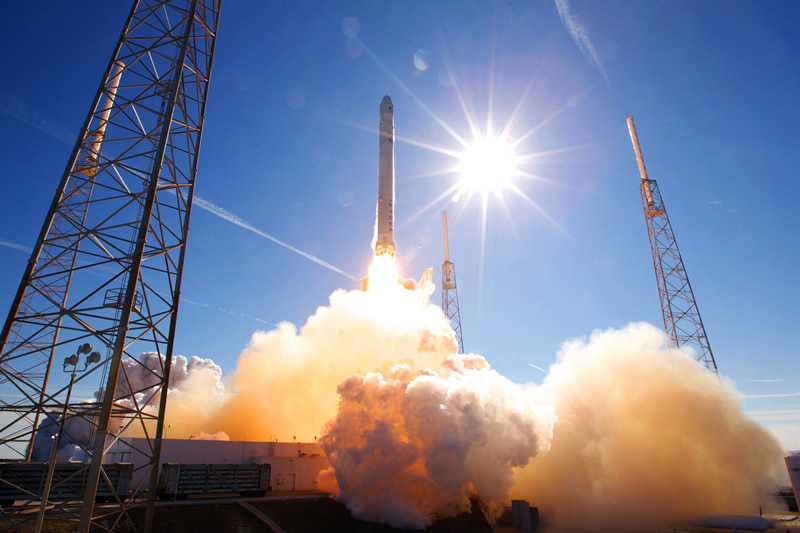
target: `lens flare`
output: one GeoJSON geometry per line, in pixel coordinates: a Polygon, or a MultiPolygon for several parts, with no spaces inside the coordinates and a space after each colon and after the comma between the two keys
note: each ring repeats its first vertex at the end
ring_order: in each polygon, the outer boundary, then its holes
{"type": "Polygon", "coordinates": [[[415,53],[414,58],[414,64],[416,69],[420,71],[424,71],[428,69],[430,65],[429,54],[427,50],[421,49],[415,53]]]}

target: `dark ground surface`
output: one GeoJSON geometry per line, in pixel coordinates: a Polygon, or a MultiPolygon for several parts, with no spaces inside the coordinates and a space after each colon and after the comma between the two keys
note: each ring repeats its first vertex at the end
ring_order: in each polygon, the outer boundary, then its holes
{"type": "MultiPolygon", "coordinates": [[[[166,505],[157,507],[152,533],[237,533],[242,526],[250,525],[250,533],[272,533],[271,529],[264,525],[251,514],[236,503],[205,503],[201,500],[196,500],[196,504],[188,505],[166,505]]],[[[141,530],[144,518],[144,509],[130,512],[133,518],[141,530]]]]}
{"type": "MultiPolygon", "coordinates": [[[[288,533],[419,533],[418,529],[396,529],[384,524],[371,523],[355,519],[343,504],[329,498],[288,499],[268,498],[261,500],[249,500],[248,503],[270,518],[288,533]]],[[[191,504],[163,505],[157,506],[153,533],[237,533],[242,526],[249,525],[251,533],[270,533],[271,529],[235,502],[227,503],[205,503],[201,500],[194,500],[191,504]]],[[[492,533],[492,530],[481,511],[477,501],[473,501],[471,511],[458,516],[437,521],[424,531],[431,533],[492,533]]],[[[132,517],[141,528],[144,517],[144,509],[131,511],[132,517]]]]}
{"type": "MultiPolygon", "coordinates": [[[[420,533],[417,529],[396,529],[384,524],[377,524],[354,519],[344,505],[330,498],[313,500],[305,499],[251,501],[252,505],[272,519],[288,533],[328,532],[333,533],[420,533]]],[[[471,512],[462,514],[456,517],[439,520],[423,531],[433,533],[493,533],[479,507],[477,501],[473,500],[471,512]]]]}
{"type": "MultiPolygon", "coordinates": [[[[173,505],[157,506],[156,511],[153,533],[202,533],[206,532],[223,533],[238,533],[240,526],[250,524],[250,533],[272,533],[271,529],[261,523],[250,513],[235,503],[206,503],[199,499],[195,505],[173,505]]],[[[77,515],[61,515],[45,519],[42,529],[42,533],[71,533],[77,530],[78,524],[77,515]]],[[[130,510],[129,515],[136,525],[136,529],[131,527],[125,518],[119,525],[117,530],[123,533],[130,531],[142,531],[145,516],[144,508],[130,510]]],[[[35,514],[23,522],[18,519],[14,524],[24,533],[34,533],[35,514]]],[[[13,532],[14,528],[7,521],[0,521],[0,533],[13,532]]],[[[113,516],[107,519],[97,519],[96,522],[108,528],[113,522],[113,516]]],[[[92,525],[91,533],[100,533],[108,530],[92,525]]]]}

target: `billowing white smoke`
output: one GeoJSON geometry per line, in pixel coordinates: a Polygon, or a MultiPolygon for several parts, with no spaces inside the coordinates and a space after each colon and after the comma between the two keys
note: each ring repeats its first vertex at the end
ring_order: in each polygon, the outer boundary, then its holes
{"type": "Polygon", "coordinates": [[[713,514],[758,514],[760,506],[770,506],[769,494],[782,470],[782,451],[776,439],[742,413],[740,397],[731,382],[705,369],[686,354],[667,348],[663,330],[641,322],[619,330],[597,331],[589,338],[565,342],[540,391],[558,415],[550,452],[516,473],[517,482],[511,496],[528,499],[565,531],[596,531],[598,523],[616,531],[691,525],[691,517],[713,514]]]}
{"type": "Polygon", "coordinates": [[[477,489],[485,499],[503,498],[513,483],[512,468],[526,465],[532,457],[547,450],[555,417],[550,407],[535,403],[533,395],[491,369],[484,358],[474,355],[449,355],[434,369],[413,367],[407,364],[394,365],[389,371],[352,376],[338,387],[341,400],[338,416],[326,429],[322,444],[334,469],[339,488],[339,497],[356,516],[367,520],[385,522],[398,527],[426,527],[437,517],[452,516],[469,509],[469,495],[477,489]]]}
{"type": "Polygon", "coordinates": [[[370,292],[338,290],[331,295],[329,306],[318,308],[300,329],[289,323],[281,323],[271,332],[255,332],[249,345],[239,357],[237,368],[226,381],[225,400],[210,413],[206,424],[198,427],[196,406],[190,406],[170,395],[168,406],[168,422],[174,424],[169,436],[179,437],[179,425],[190,424],[190,431],[224,432],[234,440],[291,440],[310,441],[319,436],[326,422],[336,414],[338,402],[337,385],[354,374],[389,368],[399,363],[434,368],[448,355],[455,351],[454,335],[440,308],[420,303],[418,295],[397,285],[397,290],[385,298],[370,292]]]}
{"type": "MultiPolygon", "coordinates": [[[[222,369],[211,360],[193,356],[188,359],[181,355],[173,357],[169,381],[168,409],[165,421],[166,435],[173,438],[186,438],[190,437],[209,440],[227,440],[227,435],[219,432],[206,432],[202,429],[209,423],[209,418],[218,408],[225,398],[225,389],[222,379],[222,369]]],[[[140,406],[146,401],[151,412],[156,413],[160,399],[159,393],[154,387],[158,381],[157,373],[163,373],[164,356],[151,352],[140,355],[139,362],[128,359],[123,361],[124,368],[120,372],[115,396],[119,398],[127,396],[133,391],[140,406]]],[[[133,425],[127,435],[132,436],[139,428],[133,425]]]]}
{"type": "Polygon", "coordinates": [[[644,323],[593,334],[590,339],[566,342],[542,386],[515,384],[492,370],[480,355],[455,355],[454,335],[443,312],[412,290],[402,289],[391,273],[369,291],[335,291],[328,307],[320,307],[299,330],[286,322],[270,332],[256,332],[222,391],[216,367],[186,365],[186,379],[171,392],[167,415],[170,438],[204,434],[248,440],[289,439],[309,440],[318,435],[334,469],[326,475],[355,516],[398,526],[422,527],[437,518],[467,510],[469,492],[478,491],[485,500],[503,501],[508,495],[529,500],[564,531],[595,530],[598,523],[617,529],[681,525],[692,514],[757,512],[762,490],[769,489],[780,468],[781,448],[765,430],[743,416],[735,389],[681,352],[667,349],[663,331],[644,323]]]}
{"type": "MultiPolygon", "coordinates": [[[[145,394],[159,382],[159,376],[163,374],[163,368],[165,357],[154,352],[147,352],[141,354],[137,361],[125,358],[117,381],[116,396],[118,398],[130,395],[132,390],[135,394],[145,394]]],[[[221,368],[210,359],[205,359],[195,356],[188,359],[182,355],[173,356],[169,384],[169,390],[178,390],[186,388],[191,381],[203,375],[204,384],[212,386],[206,392],[213,395],[220,394],[225,389],[221,379],[222,373],[221,368]]]]}
{"type": "MultiPolygon", "coordinates": [[[[57,454],[57,461],[63,462],[72,461],[82,461],[86,455],[85,449],[89,442],[91,426],[85,419],[69,415],[65,420],[57,454]]],[[[61,412],[48,412],[40,420],[34,441],[31,457],[31,461],[49,461],[55,436],[61,428],[61,412]]]]}
{"type": "MultiPolygon", "coordinates": [[[[741,413],[738,395],[730,383],[703,368],[689,356],[667,348],[663,331],[644,323],[593,334],[590,339],[566,342],[542,386],[515,384],[492,370],[482,356],[457,355],[453,332],[440,308],[427,304],[427,296],[398,285],[396,273],[386,272],[381,284],[371,277],[369,291],[335,291],[328,307],[320,307],[300,329],[285,322],[272,331],[255,333],[223,390],[217,365],[177,361],[166,415],[170,438],[197,436],[243,440],[310,440],[319,435],[333,468],[325,478],[338,485],[338,496],[357,517],[415,528],[467,509],[469,492],[478,491],[485,500],[501,501],[508,496],[528,499],[562,531],[610,530],[680,526],[693,514],[755,513],[781,467],[781,448],[768,433],[741,413]]],[[[134,390],[149,385],[147,371],[130,381],[134,390]]]]}
{"type": "MultiPolygon", "coordinates": [[[[215,407],[221,402],[224,391],[221,368],[210,359],[205,359],[193,356],[189,359],[181,355],[173,357],[169,383],[170,397],[175,399],[175,406],[170,406],[170,410],[191,419],[187,411],[194,410],[195,425],[199,427],[206,422],[204,415],[214,411],[215,407]]],[[[124,358],[117,382],[116,394],[117,404],[134,407],[130,397],[132,390],[140,406],[147,402],[146,409],[153,413],[157,412],[160,396],[154,387],[158,382],[157,373],[163,372],[164,357],[154,352],[147,352],[140,355],[140,363],[124,358]]],[[[83,461],[87,454],[85,450],[90,446],[91,434],[91,423],[81,416],[68,414],[64,422],[57,456],[59,461],[83,461]]],[[[49,461],[53,437],[61,427],[61,412],[49,412],[41,420],[36,431],[31,460],[36,461],[49,461]]],[[[194,438],[213,440],[226,440],[227,436],[223,434],[208,434],[198,431],[194,438]]],[[[129,420],[113,417],[109,423],[111,432],[115,433],[129,420]]],[[[130,437],[138,434],[139,427],[135,425],[125,432],[130,437]]],[[[96,399],[102,400],[103,391],[95,392],[96,399]]]]}

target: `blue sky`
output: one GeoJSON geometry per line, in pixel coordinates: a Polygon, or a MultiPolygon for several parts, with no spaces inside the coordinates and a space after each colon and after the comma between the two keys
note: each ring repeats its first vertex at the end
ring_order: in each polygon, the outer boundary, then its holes
{"type": "MultiPolygon", "coordinates": [[[[398,255],[403,275],[417,278],[431,265],[438,285],[443,260],[440,210],[448,209],[451,257],[457,268],[465,349],[483,354],[497,370],[518,382],[540,381],[544,374],[529,365],[547,368],[564,340],[636,321],[662,322],[638,186],[638,173],[624,118],[634,114],[649,174],[658,180],[720,371],[733,379],[746,395],[745,409],[780,433],[786,447],[800,448],[800,385],[798,381],[798,222],[792,205],[800,190],[800,106],[796,97],[800,75],[800,5],[796,2],[539,1],[331,2],[224,2],[195,194],[263,232],[360,278],[370,258],[376,195],[378,106],[384,94],[393,96],[397,137],[414,140],[396,144],[398,255]],[[484,247],[481,243],[483,207],[476,198],[453,202],[451,194],[417,214],[458,180],[458,174],[437,172],[455,165],[455,160],[417,144],[460,149],[451,131],[469,140],[469,117],[484,129],[491,114],[495,132],[503,129],[519,103],[521,107],[509,131],[515,139],[535,129],[517,148],[517,153],[542,153],[522,169],[548,181],[518,178],[515,183],[547,216],[510,191],[488,201],[484,247]]],[[[128,2],[86,1],[0,4],[0,156],[4,164],[0,212],[0,309],[7,311],[72,146],[129,9],[128,2]]],[[[177,353],[211,357],[228,373],[253,332],[284,320],[300,324],[338,288],[357,288],[356,282],[204,209],[195,209],[192,217],[176,346],[177,353]]]]}

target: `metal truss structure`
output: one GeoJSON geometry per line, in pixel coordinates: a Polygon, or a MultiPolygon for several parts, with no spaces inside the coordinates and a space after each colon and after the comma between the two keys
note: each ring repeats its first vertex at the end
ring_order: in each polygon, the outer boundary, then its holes
{"type": "Polygon", "coordinates": [[[696,359],[712,371],[717,372],[716,365],[697,306],[693,292],[656,181],[651,179],[641,181],[641,189],[645,216],[653,259],[665,329],[674,346],[678,348],[688,345],[694,348],[696,359]]]}
{"type": "Polygon", "coordinates": [[[449,248],[446,211],[443,211],[444,242],[445,254],[445,260],[442,266],[442,308],[449,320],[452,328],[455,332],[459,350],[459,353],[465,353],[464,350],[461,321],[456,282],[456,277],[454,264],[449,259],[449,248]]]}
{"type": "Polygon", "coordinates": [[[456,283],[455,267],[453,263],[449,261],[445,261],[442,266],[443,275],[442,284],[442,308],[450,321],[451,326],[455,332],[459,350],[459,353],[464,353],[463,339],[456,283]]]}
{"type": "Polygon", "coordinates": [[[710,370],[718,372],[716,364],[684,265],[656,180],[648,178],[632,118],[628,116],[628,123],[642,178],[640,187],[661,306],[665,329],[672,344],[678,348],[689,346],[694,349],[696,359],[710,370]]]}
{"type": "Polygon", "coordinates": [[[151,530],[161,444],[184,257],[205,108],[217,32],[220,0],[135,0],[74,147],[0,335],[0,459],[41,465],[47,481],[31,489],[0,479],[0,490],[22,490],[26,495],[13,506],[0,508],[0,521],[19,531],[25,521],[37,518],[37,532],[45,513],[80,513],[79,531],[114,530],[124,521],[128,529],[142,528],[141,520],[135,524],[128,511],[146,495],[148,502],[143,529],[151,530]],[[145,437],[136,447],[150,462],[133,473],[129,494],[121,494],[106,464],[133,448],[133,437],[145,437]],[[64,478],[57,467],[71,459],[85,465],[64,478]],[[95,495],[110,494],[111,503],[95,509],[95,495]],[[83,494],[64,495],[68,484],[83,494]]]}

